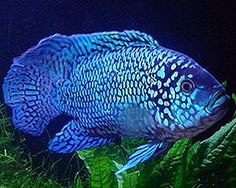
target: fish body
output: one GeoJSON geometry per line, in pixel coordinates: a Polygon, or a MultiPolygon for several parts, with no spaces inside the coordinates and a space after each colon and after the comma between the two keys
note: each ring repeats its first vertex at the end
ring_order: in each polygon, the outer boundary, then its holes
{"type": "Polygon", "coordinates": [[[225,115],[229,99],[222,85],[209,73],[191,58],[184,54],[161,46],[149,35],[135,31],[125,31],[123,32],[109,32],[81,35],[66,36],[57,34],[41,40],[37,46],[27,51],[19,57],[15,59],[5,79],[3,87],[5,102],[13,108],[13,121],[15,126],[24,132],[34,135],[40,135],[51,119],[63,113],[70,116],[74,119],[63,127],[64,128],[49,141],[49,147],[53,152],[68,153],[87,148],[105,145],[123,136],[147,138],[150,142],[137,148],[136,152],[130,156],[127,163],[118,173],[134,166],[166,150],[171,143],[180,139],[194,136],[208,128],[225,115]]]}

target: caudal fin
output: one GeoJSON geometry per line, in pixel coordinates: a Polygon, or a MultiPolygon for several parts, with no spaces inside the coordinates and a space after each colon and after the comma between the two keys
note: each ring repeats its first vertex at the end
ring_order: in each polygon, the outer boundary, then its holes
{"type": "Polygon", "coordinates": [[[52,94],[54,89],[53,81],[45,71],[40,69],[33,65],[21,65],[16,63],[12,65],[12,66],[4,80],[3,88],[5,103],[10,106],[13,110],[13,122],[15,127],[20,130],[26,133],[36,136],[40,135],[48,124],[50,119],[56,117],[59,113],[52,103],[53,98],[52,94]]]}

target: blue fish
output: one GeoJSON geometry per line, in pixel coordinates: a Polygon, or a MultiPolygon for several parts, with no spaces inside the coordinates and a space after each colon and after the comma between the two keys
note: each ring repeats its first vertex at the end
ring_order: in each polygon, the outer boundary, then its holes
{"type": "Polygon", "coordinates": [[[163,47],[149,35],[136,31],[125,31],[121,32],[107,32],[88,34],[78,34],[69,36],[58,34],[53,35],[46,38],[14,60],[4,80],[3,88],[5,103],[13,109],[13,123],[16,128],[26,133],[36,136],[42,134],[49,121],[63,113],[71,117],[71,121],[66,125],[50,141],[48,146],[51,151],[61,153],[69,153],[88,148],[106,145],[118,139],[122,136],[144,138],[148,140],[147,144],[139,146],[133,154],[129,157],[128,161],[117,173],[122,172],[143,162],[167,150],[172,143],[180,139],[194,136],[207,129],[224,116],[228,109],[229,97],[221,84],[209,73],[191,58],[179,52],[163,47]]]}

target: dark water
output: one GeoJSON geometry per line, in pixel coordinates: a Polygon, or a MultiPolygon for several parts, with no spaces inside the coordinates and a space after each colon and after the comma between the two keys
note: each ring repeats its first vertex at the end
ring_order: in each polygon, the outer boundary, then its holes
{"type": "MultiPolygon", "coordinates": [[[[20,54],[30,47],[34,45],[41,39],[51,34],[58,33],[68,34],[77,33],[86,33],[102,31],[133,29],[143,31],[153,36],[162,45],[185,53],[192,57],[198,62],[205,67],[220,80],[233,80],[235,58],[234,45],[236,40],[235,17],[235,10],[233,7],[233,1],[168,1],[152,1],[148,0],[142,1],[137,0],[133,1],[108,1],[72,0],[66,1],[25,0],[21,1],[17,0],[4,0],[0,2],[0,38],[1,72],[0,76],[1,80],[10,66],[12,58],[20,54]]],[[[229,85],[236,85],[235,83],[229,85]]]]}
{"type": "MultiPolygon", "coordinates": [[[[74,0],[57,1],[43,0],[2,0],[0,3],[0,86],[4,77],[12,62],[12,58],[19,55],[27,49],[35,44],[41,39],[55,33],[67,34],[86,33],[105,31],[139,30],[150,34],[162,45],[189,55],[210,72],[220,81],[228,81],[228,90],[231,94],[235,90],[236,86],[235,74],[236,72],[235,65],[235,52],[234,47],[236,42],[235,9],[233,6],[233,1],[212,1],[194,0],[190,1],[184,0],[178,1],[170,0],[172,1],[158,0],[154,1],[148,0],[142,1],[138,0],[132,1],[125,0],[110,1],[74,0]]],[[[46,133],[43,137],[37,138],[27,136],[25,150],[36,153],[45,148],[48,138],[46,133]]],[[[60,120],[55,120],[49,128],[50,135],[58,131],[68,120],[62,117],[60,120]]],[[[79,164],[75,159],[67,177],[74,175],[78,169],[79,164]]],[[[58,169],[62,170],[66,164],[71,155],[61,157],[66,159],[59,164],[58,169]]],[[[45,153],[35,159],[35,165],[49,153],[45,153]]],[[[51,156],[51,160],[55,160],[62,156],[51,156]]],[[[2,91],[1,90],[0,99],[3,101],[2,91]]]]}

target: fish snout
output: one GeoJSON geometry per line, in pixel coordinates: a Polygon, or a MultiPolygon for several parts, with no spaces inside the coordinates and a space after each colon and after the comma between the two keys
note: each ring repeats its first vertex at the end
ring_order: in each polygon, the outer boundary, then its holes
{"type": "Polygon", "coordinates": [[[219,88],[219,89],[214,92],[213,92],[207,105],[206,110],[209,114],[214,114],[218,113],[218,112],[223,110],[227,110],[228,106],[229,108],[230,102],[230,98],[226,93],[225,89],[222,87],[219,88]]]}

